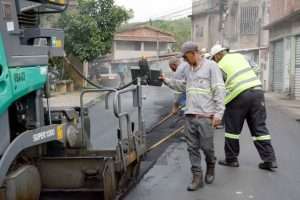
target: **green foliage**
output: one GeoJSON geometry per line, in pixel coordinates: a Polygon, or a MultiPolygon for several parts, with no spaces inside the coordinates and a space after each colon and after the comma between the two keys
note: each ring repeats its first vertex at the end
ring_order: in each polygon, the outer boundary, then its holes
{"type": "Polygon", "coordinates": [[[181,18],[183,19],[179,19],[170,21],[163,21],[161,20],[150,22],[148,24],[167,32],[173,33],[174,34],[176,39],[175,50],[180,50],[182,44],[187,41],[191,40],[191,20],[188,18],[181,18]]]}
{"type": "Polygon", "coordinates": [[[110,52],[113,39],[115,31],[121,24],[125,22],[132,17],[132,10],[126,10],[125,8],[114,5],[114,0],[78,0],[78,8],[74,11],[69,11],[61,15],[60,19],[58,21],[58,25],[65,30],[65,49],[67,54],[72,54],[77,57],[82,61],[89,61],[94,59],[99,56],[104,55],[110,52]]]}

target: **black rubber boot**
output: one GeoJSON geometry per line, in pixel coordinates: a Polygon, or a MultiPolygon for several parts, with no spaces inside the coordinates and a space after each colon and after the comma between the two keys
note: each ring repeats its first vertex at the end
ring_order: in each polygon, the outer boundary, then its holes
{"type": "Polygon", "coordinates": [[[188,187],[187,188],[188,191],[195,191],[204,186],[203,178],[203,174],[201,173],[197,174],[194,174],[193,177],[192,181],[188,187]]]}
{"type": "Polygon", "coordinates": [[[259,163],[258,167],[261,169],[271,171],[273,171],[273,169],[278,168],[277,164],[274,160],[274,162],[265,162],[259,163]]]}
{"type": "Polygon", "coordinates": [[[221,160],[217,163],[219,163],[219,165],[231,167],[239,167],[239,162],[237,161],[233,161],[221,160]]]}

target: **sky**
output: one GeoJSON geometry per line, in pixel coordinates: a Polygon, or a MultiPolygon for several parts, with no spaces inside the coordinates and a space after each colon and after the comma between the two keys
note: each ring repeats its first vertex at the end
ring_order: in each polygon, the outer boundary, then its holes
{"type": "MultiPolygon", "coordinates": [[[[183,10],[183,9],[191,7],[192,3],[192,0],[114,0],[117,5],[123,6],[128,9],[132,9],[134,12],[134,18],[129,21],[132,22],[140,22],[147,21],[150,19],[155,19],[169,14],[174,12],[183,10]]],[[[181,14],[183,13],[179,13],[177,14],[172,14],[175,15],[181,14]]],[[[184,13],[188,13],[183,11],[182,11],[184,13]]]]}

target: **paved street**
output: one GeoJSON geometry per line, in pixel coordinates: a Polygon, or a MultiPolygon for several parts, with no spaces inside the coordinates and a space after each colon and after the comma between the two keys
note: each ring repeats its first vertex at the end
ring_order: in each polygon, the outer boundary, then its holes
{"type": "MultiPolygon", "coordinates": [[[[299,155],[300,145],[300,123],[295,120],[295,115],[288,110],[285,105],[280,105],[278,100],[268,98],[267,102],[268,116],[268,125],[273,138],[273,142],[278,158],[279,169],[275,173],[259,170],[257,165],[260,160],[252,141],[247,126],[243,129],[241,141],[240,168],[235,169],[224,167],[218,165],[216,169],[216,178],[215,183],[196,192],[187,192],[186,187],[190,180],[191,176],[189,169],[190,166],[186,149],[186,145],[182,142],[178,142],[171,145],[160,158],[155,166],[149,171],[136,188],[132,190],[125,200],[156,200],[160,199],[169,200],[244,200],[252,199],[261,200],[280,200],[284,199],[291,200],[299,200],[300,192],[299,188],[300,182],[300,159],[299,155]]],[[[223,130],[216,132],[215,144],[217,157],[220,159],[224,157],[223,146],[224,141],[223,130]]]]}
{"type": "MultiPolygon", "coordinates": [[[[89,109],[91,121],[91,127],[92,149],[98,150],[101,149],[101,150],[106,149],[106,150],[115,149],[117,140],[117,130],[119,126],[118,119],[114,116],[112,108],[112,98],[110,98],[109,103],[109,108],[110,109],[106,110],[104,101],[100,102],[93,106],[89,109]]],[[[143,94],[144,98],[143,103],[143,109],[145,125],[146,130],[148,128],[158,121],[163,116],[167,114],[171,109],[172,100],[173,94],[171,90],[165,87],[143,87],[143,94]]],[[[123,95],[122,102],[122,111],[130,113],[131,121],[135,123],[136,130],[138,128],[137,119],[137,108],[132,108],[132,93],[128,93],[123,95]]],[[[126,130],[125,119],[123,125],[123,130],[126,130]]],[[[126,134],[123,136],[126,137],[126,134]]]]}

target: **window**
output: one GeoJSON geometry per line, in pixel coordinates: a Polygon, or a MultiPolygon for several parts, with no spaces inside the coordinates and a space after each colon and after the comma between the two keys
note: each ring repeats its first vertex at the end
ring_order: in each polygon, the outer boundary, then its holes
{"type": "Polygon", "coordinates": [[[147,51],[157,51],[157,42],[144,42],[144,50],[147,51]]]}
{"type": "Polygon", "coordinates": [[[195,26],[195,32],[196,38],[200,38],[203,37],[203,27],[197,24],[195,26]]]}
{"type": "Polygon", "coordinates": [[[9,20],[12,18],[12,14],[11,3],[9,2],[3,2],[2,5],[2,7],[4,15],[4,19],[9,20]]]}
{"type": "Polygon", "coordinates": [[[255,34],[257,33],[258,25],[258,7],[242,7],[241,10],[240,26],[240,30],[241,34],[247,35],[248,34],[255,34]]]}
{"type": "Polygon", "coordinates": [[[159,44],[160,45],[159,48],[160,46],[160,51],[163,52],[167,52],[168,50],[168,43],[164,42],[159,44]]]}
{"type": "Polygon", "coordinates": [[[141,42],[131,41],[118,41],[117,44],[117,50],[132,51],[141,51],[141,42]]]}

